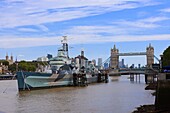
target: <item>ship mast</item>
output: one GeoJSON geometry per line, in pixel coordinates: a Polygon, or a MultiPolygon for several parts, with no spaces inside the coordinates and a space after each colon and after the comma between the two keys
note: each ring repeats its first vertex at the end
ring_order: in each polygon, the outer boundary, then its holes
{"type": "Polygon", "coordinates": [[[67,40],[67,36],[63,36],[63,40],[61,40],[61,42],[63,45],[63,50],[66,56],[69,58],[68,51],[68,45],[67,40]]]}

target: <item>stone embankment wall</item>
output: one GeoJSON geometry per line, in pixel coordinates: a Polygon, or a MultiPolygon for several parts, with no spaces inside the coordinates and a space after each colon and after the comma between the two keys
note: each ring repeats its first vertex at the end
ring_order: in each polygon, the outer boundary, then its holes
{"type": "MultiPolygon", "coordinates": [[[[156,110],[161,110],[170,111],[170,80],[160,80],[159,82],[158,80],[157,90],[156,91],[156,95],[155,104],[156,110]]],[[[170,76],[170,73],[167,75],[170,76]]]]}

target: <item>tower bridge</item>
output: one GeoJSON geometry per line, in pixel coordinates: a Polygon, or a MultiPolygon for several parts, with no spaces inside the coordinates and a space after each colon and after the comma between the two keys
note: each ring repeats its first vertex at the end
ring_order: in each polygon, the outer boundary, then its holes
{"type": "Polygon", "coordinates": [[[160,70],[155,70],[152,68],[152,64],[154,64],[154,58],[156,58],[160,63],[160,61],[154,54],[154,47],[150,46],[152,45],[150,43],[148,47],[146,47],[146,52],[134,52],[124,53],[120,53],[118,49],[117,49],[115,45],[114,46],[111,50],[111,55],[104,63],[106,62],[110,64],[109,67],[110,65],[109,69],[110,67],[109,71],[109,75],[115,75],[128,74],[132,75],[143,74],[145,75],[145,80],[147,84],[147,78],[150,77],[154,78],[154,77],[158,72],[160,70]],[[119,68],[119,56],[140,56],[138,55],[142,55],[146,56],[147,64],[146,63],[146,68],[142,69],[141,68],[139,69],[129,69],[131,68],[123,69],[124,70],[120,69],[119,68]]]}
{"type": "Polygon", "coordinates": [[[147,67],[152,67],[152,65],[154,62],[154,49],[151,45],[150,43],[148,48],[147,46],[146,48],[146,52],[135,52],[123,53],[119,53],[119,51],[114,44],[114,48],[112,49],[111,49],[110,64],[110,68],[113,69],[118,69],[119,61],[119,56],[132,56],[145,55],[147,60],[147,67]]]}

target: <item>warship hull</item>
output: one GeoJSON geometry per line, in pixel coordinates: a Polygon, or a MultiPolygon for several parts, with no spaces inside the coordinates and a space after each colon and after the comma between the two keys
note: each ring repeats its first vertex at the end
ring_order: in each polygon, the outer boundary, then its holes
{"type": "MultiPolygon", "coordinates": [[[[18,89],[19,91],[26,90],[37,89],[48,88],[57,87],[70,86],[74,86],[73,81],[73,76],[72,74],[68,74],[68,73],[62,75],[56,74],[47,73],[33,72],[17,72],[17,76],[16,76],[18,83],[18,89]]],[[[98,81],[98,80],[97,76],[91,77],[93,76],[88,75],[86,76],[87,78],[87,82],[88,84],[93,83],[99,82],[98,81]]]]}

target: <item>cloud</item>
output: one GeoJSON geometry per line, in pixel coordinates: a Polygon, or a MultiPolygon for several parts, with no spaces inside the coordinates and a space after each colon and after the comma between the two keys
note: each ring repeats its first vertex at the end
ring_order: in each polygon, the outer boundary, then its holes
{"type": "Polygon", "coordinates": [[[24,57],[26,55],[18,54],[20,55],[16,55],[19,57],[24,57]]]}
{"type": "Polygon", "coordinates": [[[19,28],[16,30],[23,32],[38,32],[38,30],[30,28],[19,28]]]}
{"type": "Polygon", "coordinates": [[[42,46],[55,45],[60,43],[59,37],[54,37],[46,38],[48,37],[36,38],[38,37],[30,38],[26,37],[22,38],[24,37],[9,36],[3,36],[5,37],[1,37],[0,44],[1,42],[0,48],[16,48],[25,47],[29,47],[42,46]]]}
{"type": "Polygon", "coordinates": [[[137,13],[137,17],[144,17],[149,15],[150,13],[145,11],[141,11],[137,13]]]}
{"type": "Polygon", "coordinates": [[[166,17],[158,16],[160,17],[152,17],[140,20],[141,21],[150,23],[161,22],[159,21],[169,20],[170,18],[166,17]]]}
{"type": "Polygon", "coordinates": [[[45,32],[49,31],[49,29],[44,25],[37,25],[37,27],[41,30],[45,32]]]}
{"type": "Polygon", "coordinates": [[[159,25],[151,23],[144,22],[140,21],[129,21],[124,20],[115,22],[112,23],[120,26],[128,26],[138,28],[155,28],[159,26],[159,25]]]}
{"type": "Polygon", "coordinates": [[[45,23],[59,22],[62,21],[80,18],[85,17],[102,14],[109,12],[122,10],[126,9],[130,9],[147,6],[149,5],[153,5],[154,2],[150,0],[99,0],[89,0],[91,1],[83,0],[65,0],[67,1],[61,0],[56,0],[58,1],[52,0],[41,0],[41,2],[33,0],[26,1],[24,0],[16,1],[18,0],[5,0],[1,2],[3,3],[2,7],[0,9],[0,16],[1,14],[0,23],[1,21],[0,26],[2,28],[11,28],[20,26],[31,25],[41,25],[45,23]]]}
{"type": "Polygon", "coordinates": [[[84,35],[88,34],[101,35],[103,34],[108,35],[115,35],[126,34],[129,32],[125,31],[125,30],[124,28],[120,28],[116,26],[111,26],[111,25],[109,26],[74,26],[69,29],[66,29],[64,32],[64,34],[79,35],[84,35]]]}
{"type": "Polygon", "coordinates": [[[74,26],[69,29],[64,30],[63,33],[63,34],[78,35],[84,35],[88,34],[93,35],[110,36],[126,35],[130,35],[130,34],[134,35],[135,34],[139,34],[147,30],[152,30],[158,28],[163,27],[165,26],[161,26],[160,22],[167,20],[169,20],[170,18],[166,17],[159,16],[157,17],[144,18],[142,19],[128,21],[126,20],[115,20],[114,22],[110,22],[110,24],[109,25],[105,25],[87,26],[74,26]]]}
{"type": "Polygon", "coordinates": [[[166,8],[164,9],[159,10],[162,12],[170,13],[170,8],[166,8]]]}
{"type": "MultiPolygon", "coordinates": [[[[91,1],[83,0],[41,0],[41,2],[33,0],[25,1],[27,0],[1,0],[0,15],[1,15],[0,22],[0,33],[2,33],[0,43],[1,43],[0,48],[12,48],[27,47],[44,46],[60,44],[60,37],[55,33],[51,32],[47,25],[50,24],[54,26],[56,24],[53,22],[58,22],[86,17],[104,14],[110,12],[123,10],[128,9],[133,9],[146,6],[157,5],[158,3],[151,0],[89,0],[91,1]],[[34,32],[29,36],[24,36],[23,32],[34,32]],[[46,33],[42,34],[37,34],[42,31],[46,33]],[[9,31],[9,34],[3,34],[9,31]],[[21,31],[20,35],[17,31],[21,31]],[[29,27],[26,25],[31,25],[29,27]],[[52,34],[49,36],[46,35],[52,34]],[[17,30],[15,33],[15,29],[17,30]],[[46,36],[42,36],[45,34],[46,36]]],[[[84,26],[78,25],[80,26],[74,26],[63,30],[59,29],[60,34],[68,34],[68,37],[73,39],[68,42],[72,44],[89,43],[100,43],[112,41],[118,42],[125,41],[134,41],[157,40],[169,40],[169,34],[155,35],[147,35],[137,36],[133,34],[140,32],[140,31],[145,29],[145,30],[157,28],[161,26],[159,23],[160,22],[170,19],[166,17],[161,16],[157,17],[152,17],[143,19],[133,20],[118,20],[114,22],[107,26],[95,25],[97,26],[90,26],[86,25],[84,26]]]]}
{"type": "Polygon", "coordinates": [[[169,20],[170,18],[166,17],[159,16],[157,17],[153,17],[142,19],[137,20],[133,21],[125,21],[127,20],[117,21],[116,21],[112,23],[118,25],[121,26],[119,25],[123,26],[127,26],[139,28],[156,28],[162,26],[156,23],[167,20],[169,20]]]}
{"type": "Polygon", "coordinates": [[[170,40],[170,34],[161,34],[159,35],[127,35],[111,36],[105,36],[105,37],[97,35],[76,35],[78,36],[74,35],[70,35],[69,37],[75,38],[69,43],[74,44],[78,44],[85,43],[83,44],[92,43],[98,43],[113,42],[125,42],[140,41],[146,41],[161,40],[170,40]]]}
{"type": "MultiPolygon", "coordinates": [[[[110,36],[104,36],[91,34],[87,34],[85,35],[68,35],[68,39],[71,39],[67,41],[70,43],[68,44],[81,44],[94,43],[98,43],[115,42],[122,42],[139,41],[145,41],[162,40],[170,40],[170,34],[166,34],[152,35],[128,35],[110,36]]],[[[24,37],[26,38],[16,37],[14,39],[13,35],[12,37],[8,36],[8,38],[6,37],[1,38],[0,43],[1,43],[0,48],[12,48],[29,47],[42,46],[57,45],[61,44],[61,37],[51,37],[35,38],[37,37],[32,38],[24,37]]]]}

